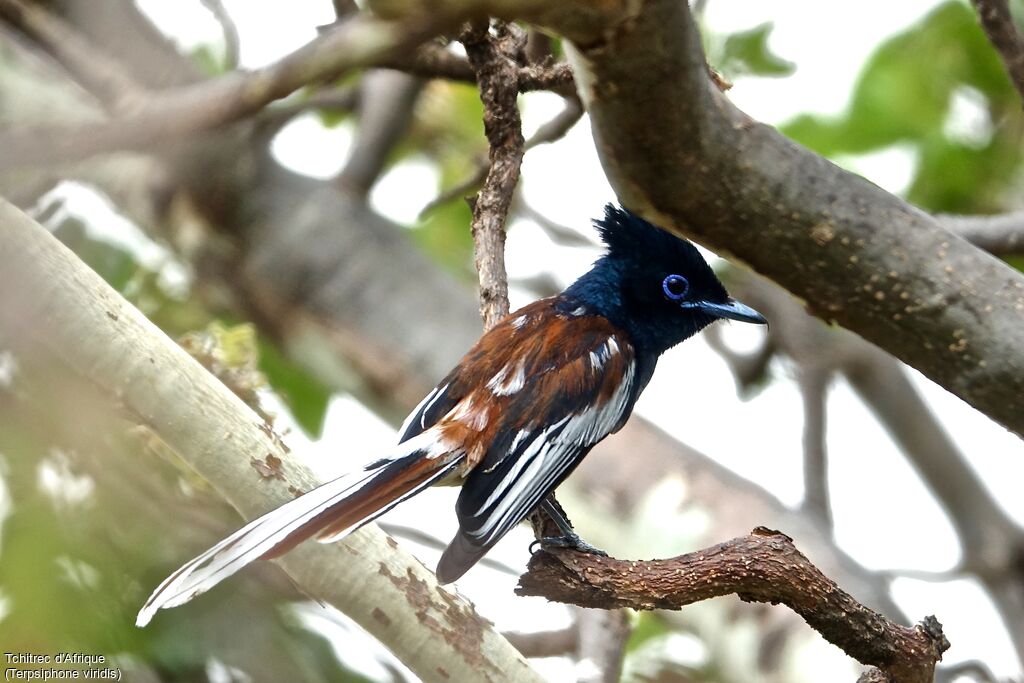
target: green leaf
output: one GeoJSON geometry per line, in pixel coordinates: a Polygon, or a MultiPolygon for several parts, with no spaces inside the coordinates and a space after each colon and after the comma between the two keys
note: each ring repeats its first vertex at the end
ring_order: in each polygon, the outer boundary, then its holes
{"type": "Polygon", "coordinates": [[[1020,104],[1000,62],[966,3],[951,1],[940,5],[914,26],[884,42],[869,59],[856,84],[847,110],[837,118],[804,114],[781,128],[787,136],[828,157],[865,154],[896,145],[911,149],[917,162],[907,198],[927,209],[964,212],[1001,210],[1022,168],[1020,104]],[[977,111],[969,141],[956,129],[964,104],[977,111]]]}
{"type": "Polygon", "coordinates": [[[796,67],[794,63],[784,59],[772,52],[768,44],[774,26],[772,22],[767,22],[748,30],[731,34],[725,40],[722,49],[721,61],[717,63],[722,72],[731,76],[749,75],[776,77],[791,75],[796,67]]]}
{"type": "Polygon", "coordinates": [[[269,383],[288,405],[295,419],[304,430],[314,438],[321,436],[331,392],[323,383],[306,371],[285,358],[276,347],[261,339],[259,345],[260,369],[266,376],[269,383]]]}
{"type": "Polygon", "coordinates": [[[459,198],[431,210],[422,224],[414,228],[411,233],[418,246],[436,261],[452,272],[468,278],[474,278],[472,267],[473,245],[470,230],[472,214],[467,203],[459,198]]]}

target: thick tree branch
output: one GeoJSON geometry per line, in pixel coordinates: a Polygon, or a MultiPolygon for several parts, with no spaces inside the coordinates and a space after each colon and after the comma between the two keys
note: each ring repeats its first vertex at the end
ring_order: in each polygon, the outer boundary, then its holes
{"type": "MultiPolygon", "coordinates": [[[[73,372],[83,375],[137,420],[155,432],[246,516],[252,517],[286,501],[317,482],[254,413],[46,231],[8,203],[0,200],[0,324],[7,333],[47,349],[73,372]],[[266,454],[266,463],[280,476],[264,477],[249,464],[253,454],[266,454]]],[[[460,598],[438,587],[431,573],[372,525],[336,545],[306,544],[279,561],[305,590],[340,608],[397,653],[424,681],[478,680],[482,671],[495,680],[540,680],[521,656],[460,598]]]]}
{"type": "MultiPolygon", "coordinates": [[[[577,86],[588,110],[602,164],[621,201],[657,223],[741,259],[803,299],[817,316],[839,323],[880,346],[1018,434],[1024,435],[1024,356],[1024,276],[944,229],[933,217],[801,147],[739,111],[709,79],[700,38],[687,4],[669,0],[546,3],[539,0],[454,0],[445,7],[533,21],[568,38],[577,86]]],[[[375,0],[372,7],[384,16],[411,16],[428,11],[424,0],[375,0]]]]}
{"type": "Polygon", "coordinates": [[[1003,62],[1010,80],[1021,97],[1024,98],[1024,42],[1015,24],[1007,0],[971,0],[978,14],[980,24],[1003,62]]]}
{"type": "Polygon", "coordinates": [[[949,646],[935,617],[927,617],[919,627],[906,628],[863,606],[823,574],[794,546],[790,538],[780,533],[758,527],[750,535],[666,560],[624,561],[571,551],[540,551],[531,558],[528,572],[521,577],[517,593],[588,607],[649,609],[678,609],[691,603],[733,593],[748,602],[785,603],[827,639],[862,663],[880,668],[895,683],[931,683],[936,664],[949,646]]]}
{"type": "Polygon", "coordinates": [[[604,39],[595,40],[589,21],[593,6],[578,7],[579,21],[566,2],[537,17],[576,42],[576,76],[589,113],[603,165],[621,200],[647,217],[742,259],[807,302],[815,315],[842,324],[895,355],[1018,434],[1024,434],[1024,276],[941,227],[936,220],[881,189],[802,148],[738,111],[708,80],[698,33],[686,4],[668,0],[648,0],[632,14],[617,2],[606,17],[604,39]]]}

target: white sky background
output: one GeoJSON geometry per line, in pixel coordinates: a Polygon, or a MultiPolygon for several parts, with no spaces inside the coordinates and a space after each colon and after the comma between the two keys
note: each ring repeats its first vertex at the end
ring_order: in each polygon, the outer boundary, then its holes
{"type": "MultiPolygon", "coordinates": [[[[934,0],[863,0],[857,3],[817,2],[813,0],[709,0],[706,21],[715,32],[728,33],[773,20],[772,49],[798,66],[796,74],[784,79],[738,78],[728,96],[751,116],[776,125],[801,112],[839,113],[846,103],[858,71],[879,41],[909,25],[938,3],[934,0]]],[[[891,441],[845,385],[839,383],[830,394],[828,443],[836,533],[840,545],[866,566],[878,569],[950,570],[960,555],[950,523],[891,441]],[[881,505],[862,505],[865,492],[881,505]]],[[[666,355],[636,410],[681,439],[765,487],[790,505],[801,501],[801,405],[795,386],[785,378],[774,382],[754,400],[739,402],[728,369],[701,340],[690,341],[666,355]]],[[[589,221],[613,195],[603,176],[585,120],[560,142],[527,153],[522,180],[526,200],[552,220],[588,231],[589,221]]],[[[914,620],[936,612],[953,644],[944,661],[982,659],[1001,677],[1020,673],[992,605],[974,581],[931,583],[901,578],[894,587],[896,597],[914,620]]],[[[915,382],[1001,504],[1023,522],[1024,443],[914,371],[915,382]]],[[[268,3],[229,0],[225,3],[240,32],[242,66],[256,67],[277,59],[315,36],[314,26],[333,20],[328,0],[268,3]]],[[[323,440],[303,450],[315,454],[317,468],[325,475],[340,473],[336,453],[356,450],[371,459],[394,443],[394,431],[349,399],[334,400],[323,440]]],[[[339,171],[352,137],[349,127],[325,129],[311,116],[297,120],[282,132],[273,149],[280,160],[299,172],[326,178],[339,171]]],[[[501,629],[552,627],[551,619],[566,619],[564,610],[512,597],[514,578],[479,570],[458,584],[501,629]]],[[[542,269],[566,284],[586,269],[597,252],[556,247],[536,227],[520,221],[511,228],[507,255],[510,277],[527,277],[542,269]]],[[[428,163],[411,161],[388,172],[370,198],[380,212],[408,225],[438,190],[438,176],[428,163]]],[[[199,3],[140,0],[139,4],[184,46],[220,42],[219,29],[199,3]]],[[[426,517],[439,520],[430,529],[446,540],[454,530],[453,491],[432,491],[388,514],[390,522],[413,525],[426,517]]],[[[895,193],[906,188],[914,161],[904,150],[891,150],[845,162],[848,166],[895,193]]],[[[526,134],[552,116],[560,106],[558,97],[539,93],[523,97],[526,134]]],[[[524,562],[528,533],[507,538],[491,555],[512,564],[524,562]]],[[[736,323],[727,332],[728,340],[753,346],[760,331],[736,323]]],[[[550,663],[549,674],[559,678],[567,674],[562,664],[550,663]]],[[[513,292],[513,308],[528,302],[522,292],[513,292]]],[[[427,551],[422,554],[430,567],[437,556],[427,551]]],[[[775,376],[787,377],[787,368],[778,365],[775,376]]]]}

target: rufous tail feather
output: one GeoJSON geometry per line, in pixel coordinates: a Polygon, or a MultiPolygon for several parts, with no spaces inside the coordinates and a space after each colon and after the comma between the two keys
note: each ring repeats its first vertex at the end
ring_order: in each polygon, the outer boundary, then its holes
{"type": "Polygon", "coordinates": [[[403,501],[443,478],[457,466],[459,458],[446,453],[430,452],[434,435],[425,433],[400,445],[390,458],[373,463],[363,470],[341,476],[306,493],[254,520],[184,565],[165,579],[148,599],[138,614],[136,626],[145,626],[159,609],[179,606],[208,590],[255,560],[273,558],[286,552],[304,540],[315,536],[319,542],[331,542],[341,539],[403,501]]]}

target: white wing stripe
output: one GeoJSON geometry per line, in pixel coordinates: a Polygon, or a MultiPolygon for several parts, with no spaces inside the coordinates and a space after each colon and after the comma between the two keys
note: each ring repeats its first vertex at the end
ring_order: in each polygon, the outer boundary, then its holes
{"type": "Polygon", "coordinates": [[[431,392],[427,394],[410,414],[406,418],[399,430],[400,435],[405,434],[413,421],[418,416],[421,428],[426,428],[425,421],[426,414],[440,398],[444,395],[450,384],[446,384],[443,386],[434,388],[431,392]]]}
{"type": "MultiPolygon", "coordinates": [[[[616,427],[628,406],[635,377],[635,363],[631,360],[626,368],[621,382],[611,398],[604,406],[566,417],[536,434],[518,433],[509,454],[516,459],[511,468],[496,485],[486,500],[472,516],[479,518],[485,514],[478,529],[463,529],[466,533],[486,545],[502,535],[529,512],[539,501],[541,497],[564,473],[573,463],[579,449],[594,445],[616,427]],[[514,450],[522,442],[528,443],[519,454],[514,450]]],[[[618,345],[609,339],[609,353],[619,353],[618,345]]]]}
{"type": "MultiPolygon", "coordinates": [[[[532,439],[524,451],[517,457],[511,469],[503,478],[492,493],[474,514],[476,516],[480,515],[483,511],[492,505],[513,483],[518,478],[521,471],[527,464],[536,460],[542,460],[546,450],[548,434],[562,426],[569,418],[568,416],[562,420],[546,428],[539,436],[532,439]],[[539,448],[542,452],[538,453],[539,448]]],[[[522,438],[526,430],[518,432],[510,452],[514,456],[515,446],[522,438]]],[[[528,432],[525,438],[529,438],[528,432]]]]}

